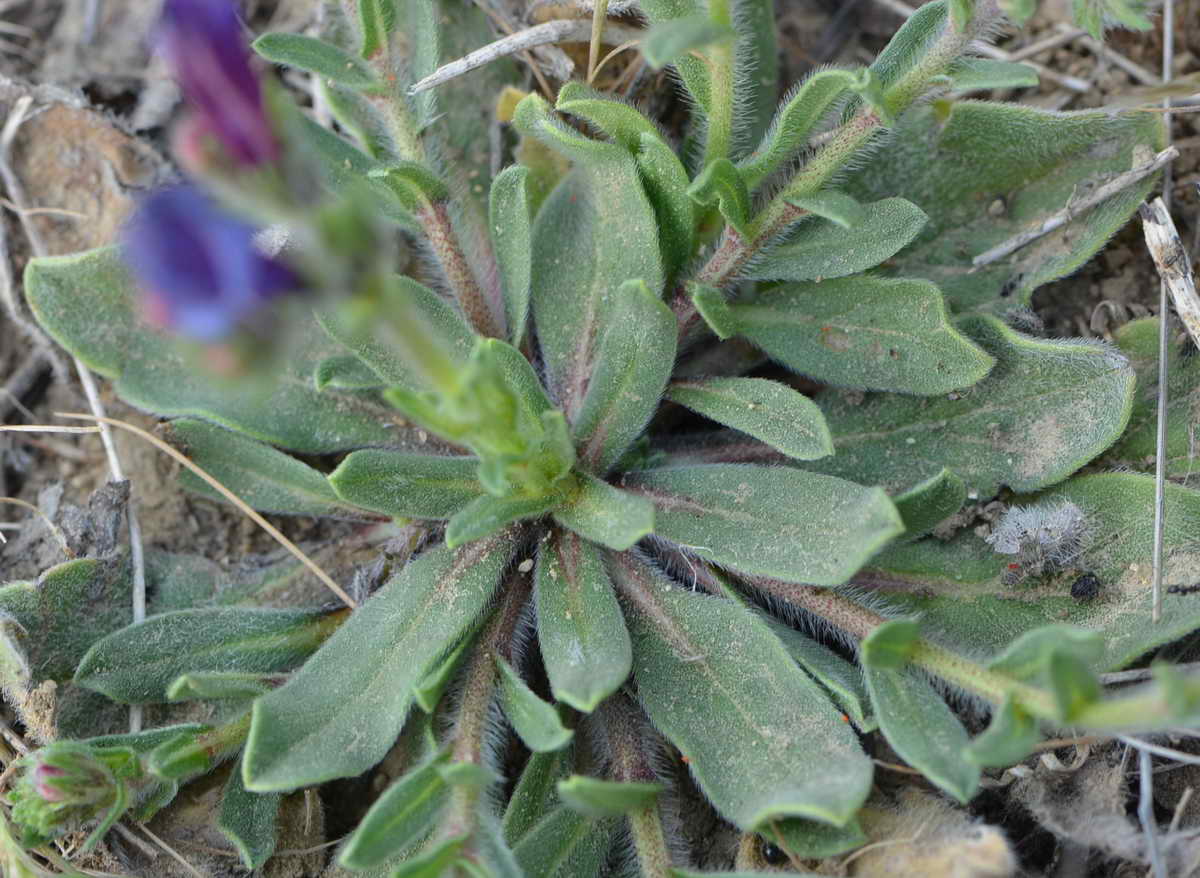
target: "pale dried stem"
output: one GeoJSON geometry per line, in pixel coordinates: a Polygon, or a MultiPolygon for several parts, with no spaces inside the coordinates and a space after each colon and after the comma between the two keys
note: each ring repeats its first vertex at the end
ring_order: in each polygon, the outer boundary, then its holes
{"type": "MultiPolygon", "coordinates": [[[[498,59],[538,47],[561,42],[590,42],[592,35],[592,22],[585,20],[556,20],[533,26],[506,36],[442,66],[412,86],[408,92],[413,95],[441,85],[498,59]]],[[[605,28],[608,39],[618,44],[639,39],[642,33],[640,29],[608,23],[605,28]]]]}
{"type": "Polygon", "coordinates": [[[587,81],[592,82],[598,68],[600,48],[607,20],[608,0],[596,0],[593,8],[593,12],[589,46],[587,81]]]}
{"type": "Polygon", "coordinates": [[[1169,146],[1148,162],[1116,176],[1096,188],[1084,197],[1067,205],[1034,228],[1021,233],[974,257],[972,264],[976,269],[995,262],[1062,227],[1083,213],[1091,209],[1130,186],[1161,169],[1178,155],[1178,150],[1169,146]]]}
{"type": "MultiPolygon", "coordinates": [[[[1158,376],[1156,425],[1155,500],[1153,523],[1152,569],[1152,623],[1159,623],[1162,615],[1163,550],[1165,537],[1165,497],[1169,364],[1168,297],[1175,293],[1164,274],[1160,280],[1158,376]]],[[[1174,0],[1165,0],[1163,14],[1162,83],[1171,81],[1174,56],[1174,0]]],[[[1170,210],[1172,190],[1172,169],[1169,164],[1164,168],[1161,214],[1154,226],[1164,225],[1163,217],[1171,230],[1170,210]]],[[[1164,117],[1167,142],[1171,140],[1171,118],[1169,112],[1164,117]]],[[[1171,106],[1170,97],[1164,97],[1163,108],[1168,111],[1171,106]]],[[[1171,264],[1177,272],[1180,268],[1177,254],[1171,264]]],[[[1179,245],[1184,259],[1183,266],[1187,266],[1186,253],[1179,245]]],[[[1194,288],[1189,303],[1195,303],[1194,288]]],[[[1153,839],[1148,837],[1147,844],[1153,846],[1153,839]]]]}

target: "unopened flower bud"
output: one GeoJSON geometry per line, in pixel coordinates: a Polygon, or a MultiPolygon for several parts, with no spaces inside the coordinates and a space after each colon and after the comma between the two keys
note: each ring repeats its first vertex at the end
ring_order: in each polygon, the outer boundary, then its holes
{"type": "Polygon", "coordinates": [[[110,816],[115,806],[124,800],[124,789],[108,765],[87,746],[73,742],[58,742],[41,749],[23,758],[24,769],[14,784],[9,799],[13,806],[12,820],[22,830],[25,844],[40,844],[57,836],[110,816]]]}

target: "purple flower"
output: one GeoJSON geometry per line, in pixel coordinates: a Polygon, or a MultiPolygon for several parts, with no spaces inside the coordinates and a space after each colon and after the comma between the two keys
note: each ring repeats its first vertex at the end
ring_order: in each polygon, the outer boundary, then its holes
{"type": "Polygon", "coordinates": [[[254,228],[227,214],[199,190],[187,185],[155,191],[140,204],[124,233],[125,257],[141,287],[147,317],[153,322],[202,341],[215,341],[229,334],[235,326],[277,294],[300,288],[299,279],[287,266],[260,253],[253,244],[254,228]]]}
{"type": "Polygon", "coordinates": [[[279,155],[279,145],[267,116],[261,85],[252,68],[236,11],[229,0],[165,0],[159,32],[160,46],[185,94],[196,110],[203,127],[222,144],[230,156],[241,165],[258,165],[272,161],[279,155]]]}

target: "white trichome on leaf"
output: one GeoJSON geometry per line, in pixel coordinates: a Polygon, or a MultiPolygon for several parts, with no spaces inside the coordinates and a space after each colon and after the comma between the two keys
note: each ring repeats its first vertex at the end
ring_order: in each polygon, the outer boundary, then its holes
{"type": "Polygon", "coordinates": [[[1080,554],[1089,529],[1084,512],[1074,502],[1067,501],[1026,507],[1014,506],[1001,517],[986,540],[996,553],[1015,556],[1013,564],[1008,568],[1005,579],[1014,582],[1028,576],[1039,577],[1065,568],[1080,554]]]}

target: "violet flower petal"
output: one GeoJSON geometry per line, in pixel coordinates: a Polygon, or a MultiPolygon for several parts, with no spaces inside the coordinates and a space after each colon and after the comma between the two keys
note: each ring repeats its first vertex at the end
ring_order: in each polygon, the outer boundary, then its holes
{"type": "Polygon", "coordinates": [[[261,85],[252,67],[236,11],[229,0],[165,0],[158,37],[160,46],[184,92],[211,133],[219,140],[234,159],[242,164],[257,165],[272,161],[278,156],[279,146],[266,113],[261,85]]]}
{"type": "Polygon", "coordinates": [[[225,213],[201,191],[186,185],[157,191],[142,202],[124,233],[125,256],[144,294],[144,304],[151,319],[182,334],[204,341],[215,341],[229,334],[236,325],[274,296],[299,287],[298,277],[283,263],[260,254],[253,245],[255,228],[225,213]]]}

